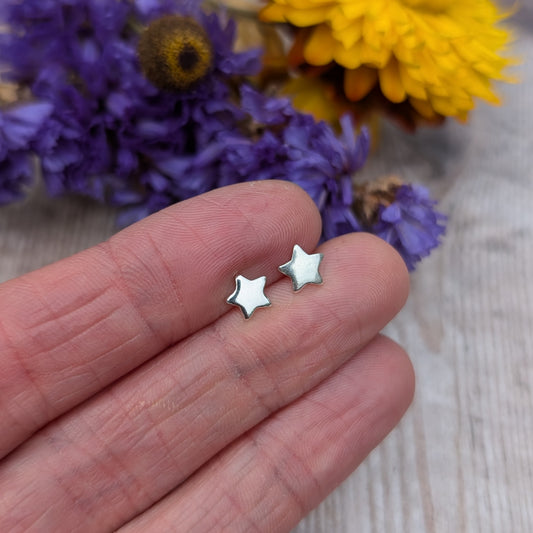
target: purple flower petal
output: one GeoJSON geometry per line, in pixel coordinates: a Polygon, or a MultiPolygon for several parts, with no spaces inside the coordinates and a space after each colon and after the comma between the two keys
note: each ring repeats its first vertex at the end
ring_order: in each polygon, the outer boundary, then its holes
{"type": "Polygon", "coordinates": [[[434,210],[435,202],[430,198],[429,191],[423,187],[419,186],[404,185],[397,190],[395,201],[389,206],[380,210],[378,223],[371,231],[396,248],[406,263],[409,270],[413,270],[418,262],[440,244],[440,237],[444,234],[446,217],[434,210]]]}
{"type": "Polygon", "coordinates": [[[45,102],[36,102],[18,106],[9,110],[0,115],[0,139],[3,138],[7,146],[12,150],[27,149],[30,143],[34,140],[36,135],[42,127],[45,121],[51,114],[53,110],[53,106],[49,103],[45,102]]]}

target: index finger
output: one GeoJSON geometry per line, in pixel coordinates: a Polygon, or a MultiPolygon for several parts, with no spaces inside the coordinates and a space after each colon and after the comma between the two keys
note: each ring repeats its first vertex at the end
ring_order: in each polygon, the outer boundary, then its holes
{"type": "Polygon", "coordinates": [[[280,277],[277,266],[289,259],[295,242],[313,250],[321,232],[320,216],[311,199],[300,188],[288,183],[270,181],[237,185],[215,191],[172,207],[119,233],[108,242],[50,266],[0,286],[0,426],[10,430],[0,432],[0,457],[5,455],[46,423],[67,411],[171,345],[209,324],[229,309],[225,301],[232,290],[235,274],[243,274],[250,278],[266,275],[271,282],[280,277]]]}

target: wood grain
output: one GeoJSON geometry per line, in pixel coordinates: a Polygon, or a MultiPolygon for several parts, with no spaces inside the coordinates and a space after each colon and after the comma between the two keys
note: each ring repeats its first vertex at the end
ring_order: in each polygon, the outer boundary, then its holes
{"type": "MultiPolygon", "coordinates": [[[[410,138],[389,125],[383,128],[380,148],[364,171],[363,179],[393,172],[426,185],[442,200],[441,209],[451,217],[445,245],[421,266],[412,278],[412,293],[406,308],[386,331],[409,350],[417,372],[418,388],[414,405],[399,427],[336,492],[296,528],[295,533],[531,533],[533,529],[533,194],[533,68],[527,61],[520,71],[524,84],[503,88],[506,102],[503,108],[479,107],[468,127],[450,123],[442,129],[422,131],[410,138]]],[[[49,200],[37,190],[26,204],[0,209],[0,282],[76,252],[109,237],[114,231],[114,212],[85,201],[71,199],[49,200]]],[[[524,35],[517,45],[523,58],[533,58],[533,37],[524,35]]]]}

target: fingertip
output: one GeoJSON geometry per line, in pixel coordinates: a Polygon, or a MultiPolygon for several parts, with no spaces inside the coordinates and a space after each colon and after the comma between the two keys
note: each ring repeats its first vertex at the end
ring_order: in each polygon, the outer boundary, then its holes
{"type": "Polygon", "coordinates": [[[405,305],[410,291],[410,276],[405,262],[397,250],[384,240],[372,234],[364,234],[366,238],[373,242],[376,249],[382,255],[392,283],[398,290],[398,296],[401,308],[405,305]]]}
{"type": "Polygon", "coordinates": [[[361,232],[346,237],[353,238],[354,244],[358,249],[358,253],[361,258],[361,266],[373,275],[370,277],[375,279],[391,290],[395,297],[399,308],[402,308],[408,297],[410,286],[410,279],[408,270],[404,261],[398,252],[390,245],[382,239],[369,233],[361,232]]]}
{"type": "Polygon", "coordinates": [[[271,179],[273,180],[269,180],[253,181],[232,185],[215,190],[208,194],[217,194],[217,192],[229,192],[233,194],[247,193],[264,195],[272,199],[281,200],[290,204],[294,203],[295,206],[299,206],[307,211],[309,215],[314,217],[321,230],[321,215],[315,203],[306,191],[301,186],[289,181],[271,179]]]}
{"type": "Polygon", "coordinates": [[[350,299],[350,303],[353,309],[359,309],[359,314],[364,312],[367,316],[366,323],[371,324],[381,324],[385,317],[387,323],[398,313],[405,304],[408,296],[410,283],[407,269],[400,255],[389,245],[381,239],[367,233],[354,233],[339,237],[324,244],[321,248],[325,254],[324,263],[326,276],[342,276],[342,280],[346,287],[345,296],[350,299]]]}
{"type": "MultiPolygon", "coordinates": [[[[364,459],[398,424],[412,403],[415,389],[415,375],[410,358],[402,347],[386,336],[378,335],[313,393],[321,398],[317,405],[332,405],[348,425],[339,425],[337,433],[337,446],[335,450],[339,459],[331,462],[331,472],[334,477],[327,479],[331,489],[343,480],[345,476],[356,468],[364,459]],[[346,468],[339,468],[344,459],[346,468]]],[[[329,433],[334,434],[333,428],[329,433]]],[[[330,446],[330,453],[334,452],[330,446]]]]}
{"type": "Polygon", "coordinates": [[[415,372],[411,359],[403,347],[388,337],[380,335],[373,341],[372,350],[370,354],[368,364],[377,368],[377,372],[380,376],[386,401],[377,400],[382,403],[391,420],[391,424],[395,426],[410,406],[414,397],[416,382],[415,372]]]}
{"type": "MultiPolygon", "coordinates": [[[[297,243],[309,249],[315,249],[322,232],[322,221],[320,212],[311,197],[299,186],[287,181],[275,180],[264,180],[241,183],[215,189],[198,196],[176,203],[127,228],[112,239],[116,240],[144,238],[146,234],[151,235],[153,240],[163,240],[170,246],[175,242],[180,242],[182,247],[191,240],[208,241],[214,237],[229,250],[238,249],[261,249],[272,255],[280,254],[284,257],[292,252],[292,247],[297,243]]],[[[240,251],[236,254],[241,257],[245,255],[240,251]]],[[[246,266],[246,260],[242,260],[242,264],[246,266]]]]}
{"type": "Polygon", "coordinates": [[[312,249],[317,245],[322,233],[322,219],[321,214],[316,204],[305,190],[292,182],[279,180],[264,180],[231,186],[237,193],[246,192],[247,185],[251,194],[256,194],[264,197],[267,203],[267,210],[278,211],[289,214],[292,221],[290,227],[280,227],[279,241],[282,241],[285,233],[292,235],[306,235],[305,243],[290,242],[290,253],[292,253],[292,247],[296,244],[300,244],[312,249]]]}

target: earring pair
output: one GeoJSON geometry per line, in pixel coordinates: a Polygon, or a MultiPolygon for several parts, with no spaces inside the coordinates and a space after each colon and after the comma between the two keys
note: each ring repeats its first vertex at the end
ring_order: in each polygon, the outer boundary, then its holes
{"type": "MultiPolygon", "coordinates": [[[[291,278],[293,290],[298,291],[308,284],[321,284],[323,281],[319,271],[319,266],[323,259],[323,254],[308,254],[298,245],[294,245],[293,252],[291,260],[278,268],[279,271],[291,278]]],[[[249,319],[257,308],[271,306],[270,300],[265,296],[264,291],[266,280],[265,276],[252,280],[248,280],[245,276],[240,275],[235,278],[236,288],[232,295],[227,299],[227,303],[237,306],[241,309],[246,319],[249,319]]]]}

